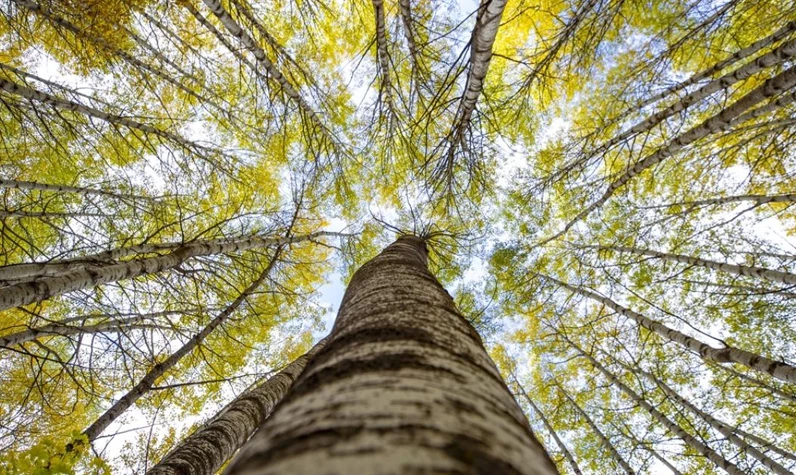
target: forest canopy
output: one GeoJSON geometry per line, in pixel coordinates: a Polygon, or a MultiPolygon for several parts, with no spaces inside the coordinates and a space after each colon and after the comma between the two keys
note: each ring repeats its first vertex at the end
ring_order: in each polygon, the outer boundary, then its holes
{"type": "Polygon", "coordinates": [[[228,404],[304,354],[328,333],[352,272],[400,235],[423,236],[428,241],[430,268],[480,335],[543,446],[563,473],[792,473],[796,467],[796,9],[790,0],[345,0],[5,0],[0,9],[0,473],[145,473],[228,404]]]}

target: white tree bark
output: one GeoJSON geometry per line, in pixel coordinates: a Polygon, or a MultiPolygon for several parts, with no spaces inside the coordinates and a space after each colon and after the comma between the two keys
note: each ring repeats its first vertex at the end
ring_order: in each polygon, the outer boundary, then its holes
{"type": "Polygon", "coordinates": [[[244,240],[223,242],[209,241],[188,243],[164,255],[138,259],[96,267],[85,267],[52,277],[45,277],[31,281],[0,288],[0,310],[16,307],[48,299],[54,296],[73,291],[85,289],[105,283],[129,279],[174,268],[192,258],[196,257],[239,252],[257,248],[301,242],[326,235],[333,235],[337,233],[317,232],[309,235],[286,238],[265,238],[254,236],[244,240]]]}
{"type": "Polygon", "coordinates": [[[573,456],[556,432],[545,415],[533,401],[523,387],[512,373],[513,382],[514,382],[520,393],[532,409],[535,415],[540,419],[547,430],[550,434],[559,449],[576,475],[583,475],[573,456]]]}
{"type": "Polygon", "coordinates": [[[796,285],[796,274],[755,266],[744,266],[726,263],[684,255],[660,252],[653,250],[622,246],[584,246],[587,247],[622,252],[630,253],[652,257],[667,261],[680,263],[712,269],[740,276],[756,278],[789,285],[796,285]]]}
{"type": "Polygon", "coordinates": [[[453,128],[460,130],[469,123],[477,102],[483,90],[483,84],[487,74],[492,55],[492,48],[495,41],[507,0],[482,0],[479,9],[476,22],[471,41],[471,52],[469,60],[469,70],[465,87],[465,91],[461,99],[456,116],[456,123],[453,128]]]}
{"type": "Polygon", "coordinates": [[[387,32],[384,5],[384,0],[372,0],[376,25],[376,35],[377,57],[381,79],[381,93],[388,108],[392,108],[394,104],[392,98],[392,85],[390,77],[390,70],[388,49],[387,32]]]}
{"type": "Polygon", "coordinates": [[[604,447],[608,450],[612,457],[623,471],[628,475],[634,475],[636,473],[625,459],[620,454],[608,438],[599,428],[593,420],[589,416],[585,410],[559,385],[559,389],[564,395],[567,400],[576,410],[579,415],[588,425],[598,438],[604,447]]]}
{"type": "Polygon", "coordinates": [[[703,359],[720,363],[737,363],[758,371],[766,373],[776,378],[792,383],[796,383],[796,367],[783,362],[772,360],[744,350],[732,347],[714,348],[699,340],[691,337],[618,304],[612,300],[582,287],[575,287],[552,277],[541,274],[535,274],[557,284],[573,293],[592,299],[633,320],[644,328],[657,334],[667,340],[678,344],[696,353],[703,359]]]}
{"type": "Polygon", "coordinates": [[[237,22],[226,10],[220,0],[203,0],[203,2],[212,12],[224,26],[230,34],[237,38],[254,56],[257,61],[280,86],[282,90],[311,121],[323,131],[324,135],[328,135],[328,131],[317,114],[311,106],[281,72],[249,33],[242,28],[237,22]]]}
{"type": "Polygon", "coordinates": [[[23,343],[43,337],[56,336],[65,336],[111,332],[117,332],[136,329],[165,328],[156,323],[157,318],[175,312],[157,312],[142,314],[122,319],[112,319],[99,323],[88,325],[74,325],[61,322],[53,323],[6,335],[0,337],[0,347],[6,347],[23,343]]]}
{"type": "Polygon", "coordinates": [[[402,237],[358,270],[350,281],[327,346],[313,358],[281,403],[227,469],[228,474],[329,473],[384,474],[457,473],[552,474],[558,471],[534,436],[523,413],[511,395],[474,329],[456,310],[452,299],[427,269],[427,252],[420,238],[402,237]]]}
{"type": "Polygon", "coordinates": [[[709,83],[662,110],[652,115],[623,132],[615,136],[590,153],[591,156],[596,156],[605,152],[617,144],[637,134],[650,130],[664,120],[686,109],[713,94],[747,78],[763,70],[774,66],[783,63],[796,54],[796,40],[791,40],[770,52],[743,66],[709,83]]]}
{"type": "Polygon", "coordinates": [[[577,350],[578,353],[590,361],[593,366],[597,369],[613,384],[632,399],[636,403],[650,413],[652,417],[683,441],[694,450],[701,455],[707,458],[731,475],[745,475],[744,471],[712,449],[695,437],[690,434],[647,401],[641,397],[603,366],[595,359],[576,345],[570,341],[570,345],[577,350]]]}
{"type": "Polygon", "coordinates": [[[796,67],[791,67],[750,92],[728,107],[705,121],[680,135],[656,151],[631,166],[623,173],[611,182],[600,198],[587,205],[576,217],[567,223],[562,230],[551,237],[545,239],[538,245],[543,245],[565,234],[576,224],[584,219],[594,211],[602,206],[621,188],[640,173],[656,165],[696,141],[708,135],[727,127],[746,110],[761,102],[795,86],[796,86],[796,67]]]}
{"type": "MultiPolygon", "coordinates": [[[[744,452],[760,462],[771,471],[780,475],[792,475],[792,473],[783,466],[758,450],[739,437],[742,431],[731,427],[698,408],[689,401],[681,396],[665,383],[650,373],[637,368],[629,368],[634,372],[638,373],[660,388],[665,394],[676,402],[707,422],[711,426],[744,452]]],[[[773,445],[767,442],[762,445],[768,447],[773,445]]]]}
{"type": "Polygon", "coordinates": [[[311,358],[323,348],[326,340],[321,340],[309,352],[292,362],[278,373],[260,384],[246,391],[229,404],[207,424],[183,440],[156,465],[148,471],[146,475],[213,475],[244,444],[271,413],[276,405],[284,396],[311,358]]]}
{"type": "Polygon", "coordinates": [[[228,244],[234,242],[244,242],[255,236],[247,236],[238,238],[222,238],[209,240],[182,242],[147,243],[120,247],[97,253],[71,258],[37,262],[11,264],[4,266],[0,266],[0,281],[9,284],[14,284],[45,276],[50,277],[60,275],[87,267],[100,267],[104,265],[117,264],[119,259],[174,250],[191,243],[216,244],[228,244]]]}
{"type": "Polygon", "coordinates": [[[275,251],[267,266],[253,282],[243,291],[238,296],[234,301],[215,317],[205,327],[165,360],[157,364],[130,390],[118,400],[90,425],[84,432],[89,442],[93,442],[105,429],[125,411],[150,390],[157,380],[173,367],[184,357],[201,344],[207,336],[211,334],[214,330],[227,321],[230,317],[252,293],[256,291],[269,275],[276,263],[282,250],[282,243],[275,251]]]}
{"type": "Polygon", "coordinates": [[[688,79],[666,89],[660,93],[653,96],[638,105],[639,108],[644,107],[667,97],[668,95],[686,88],[721,71],[723,69],[756,53],[762,49],[784,39],[796,30],[796,21],[791,21],[783,27],[766,37],[753,43],[748,46],[737,51],[729,57],[700,72],[695,74],[688,79]]]}

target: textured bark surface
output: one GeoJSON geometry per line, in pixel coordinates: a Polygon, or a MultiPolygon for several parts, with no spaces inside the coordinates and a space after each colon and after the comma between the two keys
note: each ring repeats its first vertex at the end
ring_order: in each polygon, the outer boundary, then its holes
{"type": "Polygon", "coordinates": [[[482,0],[471,41],[471,54],[469,60],[469,72],[467,77],[464,95],[462,96],[457,115],[458,124],[456,128],[460,129],[466,126],[469,122],[483,88],[483,84],[488,71],[492,55],[492,48],[495,41],[507,0],[482,0]]]}
{"type": "Polygon", "coordinates": [[[376,25],[376,36],[377,56],[381,80],[381,94],[388,107],[392,107],[392,86],[389,72],[390,72],[386,21],[384,4],[384,0],[372,0],[376,25]]]}
{"type": "Polygon", "coordinates": [[[0,281],[10,285],[32,280],[41,277],[52,277],[87,268],[95,268],[115,264],[121,259],[134,257],[145,254],[153,254],[168,251],[173,251],[189,244],[224,245],[234,243],[244,243],[253,239],[258,239],[257,235],[250,235],[237,238],[226,238],[207,240],[200,240],[176,242],[146,243],[114,248],[97,253],[63,259],[55,259],[47,261],[12,264],[0,267],[0,281]]]}
{"type": "Polygon", "coordinates": [[[469,323],[458,313],[450,296],[427,269],[427,254],[422,240],[404,236],[358,270],[350,282],[327,345],[313,359],[267,421],[226,471],[233,474],[322,473],[328,474],[451,473],[555,474],[557,469],[534,436],[525,417],[483,347],[481,339],[469,323]]]}
{"type": "Polygon", "coordinates": [[[633,320],[644,328],[655,333],[667,340],[677,343],[693,351],[705,360],[721,363],[737,363],[768,374],[776,378],[789,382],[796,382],[796,367],[783,362],[777,361],[740,349],[728,346],[724,348],[715,348],[695,338],[689,336],[627,308],[606,297],[582,287],[575,287],[548,276],[537,274],[541,277],[557,284],[576,294],[590,298],[600,303],[622,315],[633,320]]]}
{"type": "Polygon", "coordinates": [[[186,438],[146,474],[150,475],[212,475],[249,439],[254,432],[270,414],[305,367],[309,360],[324,347],[326,340],[322,340],[306,354],[298,358],[268,380],[244,393],[228,405],[206,425],[186,438]]]}

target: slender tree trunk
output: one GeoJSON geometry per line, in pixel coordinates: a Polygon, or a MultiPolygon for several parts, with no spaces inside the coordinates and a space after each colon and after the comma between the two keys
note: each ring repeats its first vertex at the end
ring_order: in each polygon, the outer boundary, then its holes
{"type": "MultiPolygon", "coordinates": [[[[751,202],[757,205],[772,203],[791,203],[796,202],[796,193],[786,193],[777,195],[762,195],[750,194],[729,196],[702,200],[677,202],[654,206],[648,208],[664,208],[677,206],[690,207],[695,207],[713,205],[720,205],[741,202],[751,202]]],[[[792,256],[787,257],[792,258],[792,256]]]]}
{"type": "Polygon", "coordinates": [[[276,263],[282,250],[282,244],[275,251],[273,256],[267,266],[261,273],[235,300],[213,319],[204,328],[164,361],[155,365],[135,386],[117,401],[83,432],[90,442],[94,441],[108,426],[139,399],[149,391],[157,380],[173,367],[185,356],[202,343],[207,336],[229,319],[229,318],[253,292],[255,292],[269,275],[276,263]]]}
{"type": "Polygon", "coordinates": [[[381,93],[389,109],[393,108],[392,93],[392,86],[390,76],[390,70],[387,37],[387,30],[384,6],[384,0],[372,0],[376,25],[376,35],[377,57],[381,79],[381,93]]]}
{"type": "Polygon", "coordinates": [[[783,27],[767,37],[757,41],[742,49],[737,51],[729,57],[700,72],[695,74],[688,79],[668,88],[662,92],[651,97],[637,106],[640,108],[644,107],[665,98],[669,95],[685,88],[711,76],[719,72],[723,69],[756,53],[762,49],[775,43],[787,37],[796,30],[796,21],[791,21],[783,27]]]}
{"type": "Polygon", "coordinates": [[[243,29],[227,11],[220,0],[203,0],[204,3],[224,26],[230,34],[237,38],[253,55],[269,76],[279,84],[282,90],[296,105],[303,113],[310,117],[313,123],[326,133],[327,131],[320,118],[311,106],[281,72],[249,33],[243,29]]]}
{"type": "Polygon", "coordinates": [[[406,39],[408,48],[414,71],[417,71],[419,77],[423,77],[425,72],[421,69],[420,52],[417,43],[416,35],[414,27],[410,0],[399,0],[399,5],[403,27],[404,35],[406,39]]]}
{"type": "Polygon", "coordinates": [[[329,473],[385,474],[390,473],[458,473],[555,474],[556,468],[534,436],[523,413],[511,395],[474,329],[456,310],[452,299],[427,269],[427,252],[423,240],[413,237],[402,237],[357,271],[350,282],[326,347],[312,359],[279,406],[227,469],[229,474],[309,473],[320,470],[329,473]]]}
{"type": "Polygon", "coordinates": [[[695,266],[703,267],[745,277],[752,277],[789,285],[796,285],[796,274],[761,267],[736,265],[679,254],[666,253],[653,250],[622,246],[579,246],[583,247],[630,253],[652,257],[671,262],[677,262],[695,266]]]}
{"type": "Polygon", "coordinates": [[[281,400],[312,357],[324,347],[325,339],[318,343],[306,354],[298,358],[272,377],[242,394],[228,405],[206,425],[183,440],[155,466],[146,473],[149,475],[213,475],[243,445],[270,414],[276,405],[281,400]]]}
{"type": "Polygon", "coordinates": [[[554,440],[557,446],[569,464],[575,474],[582,475],[582,473],[573,456],[556,432],[545,415],[533,401],[523,387],[512,373],[513,382],[514,382],[520,393],[532,409],[534,413],[541,421],[554,440]]]}
{"type": "Polygon", "coordinates": [[[166,73],[152,66],[142,62],[134,56],[116,47],[100,37],[89,35],[74,24],[52,12],[44,6],[30,0],[12,0],[18,5],[23,7],[50,21],[51,23],[69,31],[77,36],[103,48],[122,59],[129,64],[140,70],[148,72],[160,78],[179,89],[203,102],[211,103],[215,105],[212,101],[200,95],[166,73]]]}
{"type": "Polygon", "coordinates": [[[579,415],[587,424],[595,434],[603,445],[609,452],[621,469],[628,475],[635,475],[635,472],[625,459],[621,455],[603,432],[599,428],[596,424],[589,416],[585,410],[579,406],[575,400],[559,385],[559,389],[564,395],[567,400],[576,410],[579,415]]]}
{"type": "Polygon", "coordinates": [[[268,78],[260,73],[258,68],[247,57],[243,55],[239,49],[232,45],[222,33],[198,10],[189,2],[180,2],[180,5],[188,10],[197,21],[209,31],[210,31],[219,42],[242,63],[249,67],[252,72],[267,82],[268,78]]]}
{"type": "Polygon", "coordinates": [[[0,179],[0,188],[7,188],[24,190],[51,191],[57,193],[72,193],[84,195],[91,195],[106,196],[120,199],[141,200],[152,200],[155,198],[139,195],[128,195],[112,192],[82,187],[64,185],[48,184],[36,182],[6,179],[0,179]]]}
{"type": "Polygon", "coordinates": [[[792,67],[769,79],[728,107],[698,125],[679,135],[657,150],[629,167],[626,171],[610,182],[607,188],[599,198],[586,206],[583,210],[564,226],[562,230],[554,235],[542,241],[539,246],[547,243],[565,234],[576,224],[601,207],[620,189],[636,176],[666,159],[691,144],[717,131],[725,129],[729,126],[748,109],[763,101],[791,88],[796,86],[796,67],[792,67]]]}
{"type": "Polygon", "coordinates": [[[165,255],[139,259],[93,268],[88,267],[52,277],[47,277],[32,281],[13,285],[0,289],[0,310],[6,309],[44,300],[68,292],[85,289],[105,283],[119,281],[156,273],[171,269],[195,257],[224,254],[277,245],[301,242],[317,237],[334,233],[319,232],[299,237],[281,238],[269,238],[253,237],[243,241],[234,241],[225,243],[210,241],[188,243],[165,255]]]}
{"type": "MultiPolygon", "coordinates": [[[[667,397],[672,399],[685,408],[708,423],[712,427],[720,433],[741,450],[760,462],[771,471],[780,475],[793,475],[790,471],[755,448],[739,437],[742,431],[731,427],[698,408],[689,401],[681,396],[668,385],[650,373],[637,368],[627,368],[632,371],[646,378],[661,389],[667,397]]],[[[764,441],[764,446],[772,446],[772,444],[764,441]]]]}
{"type": "Polygon", "coordinates": [[[796,40],[792,40],[766,54],[726,75],[714,80],[671,105],[640,122],[623,132],[615,136],[608,141],[591,152],[590,156],[596,156],[605,152],[617,144],[633,136],[651,129],[666,119],[713,94],[749,77],[765,69],[782,63],[796,54],[796,40]]]}
{"type": "Polygon", "coordinates": [[[779,97],[762,106],[746,112],[732,121],[733,125],[742,123],[748,120],[754,119],[773,112],[786,106],[796,101],[796,93],[791,93],[779,97]]]}
{"type": "Polygon", "coordinates": [[[738,363],[755,370],[767,373],[776,378],[789,382],[796,382],[796,368],[786,363],[775,361],[753,353],[733,347],[717,348],[712,347],[705,343],[668,327],[641,314],[622,306],[608,298],[581,287],[575,287],[554,278],[541,274],[535,274],[557,284],[573,293],[592,299],[633,320],[644,328],[657,334],[668,341],[674,342],[693,351],[705,360],[721,363],[738,363]]]}
{"type": "Polygon", "coordinates": [[[70,258],[38,262],[11,264],[4,266],[0,266],[0,281],[8,283],[20,283],[20,281],[29,281],[39,277],[51,277],[61,275],[91,266],[100,267],[119,263],[118,260],[130,257],[176,250],[189,244],[218,245],[224,245],[234,243],[243,243],[257,237],[252,235],[236,238],[223,238],[207,240],[198,240],[177,242],[145,243],[111,249],[97,253],[70,258]]]}
{"type": "Polygon", "coordinates": [[[471,50],[469,61],[469,70],[466,82],[464,95],[462,96],[456,116],[458,123],[455,127],[460,129],[466,126],[469,122],[483,88],[483,83],[487,74],[492,55],[492,48],[495,41],[507,0],[482,0],[477,16],[476,24],[473,32],[470,46],[471,50]]]}
{"type": "Polygon", "coordinates": [[[48,105],[56,109],[74,112],[98,119],[113,125],[120,125],[159,137],[165,140],[170,141],[190,151],[205,152],[213,151],[205,146],[190,141],[176,134],[137,121],[123,116],[108,113],[93,107],[57,97],[50,94],[0,77],[0,89],[20,98],[39,103],[48,105]]]}
{"type": "Polygon", "coordinates": [[[113,332],[118,332],[137,329],[165,328],[151,321],[157,317],[171,312],[158,312],[149,314],[143,314],[119,320],[109,320],[105,322],[89,325],[70,325],[62,323],[54,323],[33,328],[0,337],[0,347],[6,347],[19,344],[43,337],[56,336],[64,336],[113,332]]]}
{"type": "Polygon", "coordinates": [[[647,401],[641,397],[603,366],[595,359],[572,342],[567,340],[572,347],[581,355],[590,361],[593,366],[597,369],[613,384],[617,387],[629,397],[637,404],[649,412],[651,416],[698,453],[712,461],[716,465],[732,475],[744,475],[745,472],[715,451],[687,432],[680,426],[674,422],[647,401]]]}

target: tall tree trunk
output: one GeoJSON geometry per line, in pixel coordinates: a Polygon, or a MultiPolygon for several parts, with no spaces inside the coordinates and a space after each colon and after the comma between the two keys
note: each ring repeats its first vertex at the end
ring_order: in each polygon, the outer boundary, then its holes
{"type": "Polygon", "coordinates": [[[128,194],[124,194],[101,190],[82,187],[35,182],[18,180],[4,179],[0,179],[0,188],[7,188],[24,190],[51,191],[57,193],[72,193],[86,195],[95,195],[112,197],[124,200],[128,199],[133,200],[154,200],[154,198],[141,195],[128,194]]]}
{"type": "Polygon", "coordinates": [[[596,156],[604,153],[621,142],[640,133],[650,130],[664,120],[686,109],[711,95],[751,76],[765,69],[782,63],[796,54],[796,40],[791,40],[772,51],[741,67],[709,83],[662,110],[652,115],[623,132],[617,135],[590,153],[591,156],[596,156]]]}
{"type": "Polygon", "coordinates": [[[179,89],[203,102],[214,104],[214,102],[200,95],[169,75],[169,74],[141,61],[131,54],[114,46],[103,38],[89,34],[64,18],[59,16],[42,5],[30,0],[11,0],[18,5],[23,7],[48,20],[54,25],[67,30],[79,37],[101,47],[122,59],[129,64],[138,69],[152,74],[160,78],[179,89]]]}
{"type": "Polygon", "coordinates": [[[149,391],[157,380],[177,364],[180,360],[203,342],[205,338],[221,325],[226,322],[229,318],[251,294],[255,292],[269,275],[277,261],[282,250],[281,244],[275,251],[273,256],[266,267],[260,274],[234,301],[215,317],[205,327],[165,360],[155,365],[134,387],[118,400],[84,431],[89,443],[93,441],[116,419],[139,399],[149,391]]]}
{"type": "Polygon", "coordinates": [[[559,389],[564,395],[567,400],[575,409],[579,416],[583,419],[598,438],[602,444],[609,452],[615,461],[624,472],[628,475],[634,475],[636,473],[628,463],[621,455],[603,432],[599,428],[596,424],[589,416],[587,412],[568,394],[564,388],[558,385],[559,389]]]}
{"type": "Polygon", "coordinates": [[[764,48],[773,44],[787,37],[796,30],[796,21],[791,21],[783,27],[766,37],[753,43],[748,46],[737,51],[731,56],[692,76],[688,79],[670,87],[660,93],[649,98],[636,107],[640,108],[644,107],[665,98],[672,93],[679,91],[702,80],[707,78],[727,67],[752,55],[764,48]]]}
{"type": "Polygon", "coordinates": [[[257,239],[256,234],[234,238],[222,238],[207,240],[178,241],[154,243],[149,242],[119,247],[97,253],[62,259],[55,259],[47,261],[12,264],[0,267],[0,280],[9,284],[32,280],[39,277],[49,277],[61,275],[91,266],[99,267],[114,264],[118,264],[120,259],[135,257],[145,254],[153,254],[165,251],[173,251],[189,244],[224,245],[235,243],[243,243],[252,239],[257,239]]]}
{"type": "Polygon", "coordinates": [[[326,347],[313,358],[278,407],[229,467],[228,474],[307,473],[321,469],[329,473],[454,473],[555,474],[557,469],[534,436],[525,417],[486,352],[478,334],[456,309],[451,297],[428,270],[425,242],[415,237],[402,237],[357,271],[350,282],[326,347]]]}
{"type": "Polygon", "coordinates": [[[512,373],[512,378],[519,392],[523,397],[532,409],[535,415],[540,419],[562,453],[564,457],[570,465],[574,473],[578,475],[582,475],[582,472],[576,462],[572,454],[558,435],[550,423],[548,419],[530,397],[527,393],[514,374],[512,373]]]}
{"type": "Polygon", "coordinates": [[[93,107],[57,97],[48,93],[6,79],[0,78],[0,89],[5,91],[18,98],[50,106],[56,109],[73,112],[98,119],[113,125],[120,125],[159,137],[164,140],[172,142],[190,151],[201,153],[213,153],[212,149],[188,140],[174,133],[148,125],[124,116],[108,113],[93,107]]]}
{"type": "Polygon", "coordinates": [[[652,257],[671,262],[677,262],[695,266],[703,267],[745,277],[752,277],[790,285],[796,285],[796,274],[761,267],[736,265],[679,254],[661,252],[653,250],[622,246],[579,246],[581,247],[594,248],[602,250],[607,250],[630,253],[652,257]]]}
{"type": "Polygon", "coordinates": [[[390,75],[390,70],[387,35],[387,28],[385,15],[384,0],[372,0],[376,25],[376,43],[377,57],[381,79],[380,96],[382,94],[389,110],[392,110],[393,105],[392,94],[392,85],[390,75]]]}
{"type": "Polygon", "coordinates": [[[767,80],[761,85],[708,119],[674,138],[654,152],[648,155],[643,159],[627,167],[626,171],[610,182],[603,194],[596,200],[585,206],[583,210],[564,226],[562,230],[550,237],[543,240],[537,246],[543,245],[567,233],[573,226],[604,205],[619,189],[623,187],[636,176],[659,163],[700,139],[730,126],[748,109],[795,86],[796,86],[796,67],[792,67],[767,80]]]}
{"type": "MultiPolygon", "coordinates": [[[[274,81],[279,84],[282,90],[301,111],[309,117],[314,126],[318,127],[328,138],[332,139],[329,131],[321,120],[318,114],[300,93],[296,89],[257,43],[255,39],[245,30],[238,23],[228,12],[220,0],[203,0],[204,4],[209,8],[230,34],[237,38],[254,56],[257,61],[274,81]]],[[[336,144],[336,140],[332,140],[332,144],[336,144]]]]}
{"type": "Polygon", "coordinates": [[[421,67],[420,52],[418,47],[414,25],[414,20],[412,16],[411,4],[410,0],[399,0],[399,5],[405,39],[406,39],[411,61],[413,66],[413,70],[417,73],[420,78],[425,76],[424,71],[420,69],[421,67]]]}
{"type": "Polygon", "coordinates": [[[207,424],[183,440],[156,465],[146,473],[149,475],[213,475],[243,445],[270,414],[276,405],[281,400],[312,357],[324,347],[326,340],[321,340],[309,352],[295,360],[275,375],[237,397],[207,424]]]}
{"type": "Polygon", "coordinates": [[[475,26],[472,35],[470,47],[469,70],[465,87],[465,91],[461,99],[456,116],[458,121],[455,128],[462,130],[469,123],[477,102],[483,90],[483,84],[488,71],[492,55],[492,48],[495,41],[507,0],[482,0],[478,12],[475,26]]]}
{"type": "Polygon", "coordinates": [[[776,195],[765,195],[751,194],[737,195],[699,200],[668,203],[663,205],[650,206],[649,208],[663,208],[679,206],[686,207],[695,207],[713,205],[720,205],[741,202],[752,202],[757,206],[769,203],[791,203],[796,202],[796,193],[787,193],[776,195]]]}
{"type": "Polygon", "coordinates": [[[305,241],[316,237],[335,233],[319,232],[304,236],[285,238],[264,238],[255,236],[245,240],[224,242],[214,241],[199,241],[186,244],[164,255],[139,259],[102,266],[95,268],[88,267],[51,277],[47,277],[32,281],[13,285],[0,289],[0,310],[6,309],[44,300],[68,292],[85,289],[105,283],[129,279],[174,268],[191,258],[237,252],[274,245],[281,245],[305,241]]]}
{"type": "MultiPolygon", "coordinates": [[[[646,378],[661,389],[667,397],[672,399],[685,408],[708,423],[712,427],[728,439],[727,440],[735,445],[744,452],[760,462],[771,471],[780,475],[793,475],[790,471],[755,448],[739,437],[743,431],[731,427],[698,408],[689,401],[680,395],[664,382],[660,380],[650,373],[638,368],[627,368],[632,371],[646,378]]],[[[771,443],[763,441],[764,447],[772,447],[771,443]]],[[[789,458],[793,459],[793,454],[789,458]]]]}
{"type": "Polygon", "coordinates": [[[535,274],[557,284],[573,293],[592,299],[633,320],[644,328],[657,334],[668,341],[674,342],[693,351],[705,360],[721,363],[738,363],[755,370],[767,373],[776,378],[792,383],[796,382],[796,368],[786,363],[777,361],[740,349],[728,346],[724,348],[715,348],[697,339],[693,338],[621,305],[610,299],[590,290],[580,287],[575,287],[554,278],[541,274],[535,274]]]}
{"type": "Polygon", "coordinates": [[[651,416],[668,430],[679,438],[686,444],[698,453],[712,461],[716,465],[732,475],[744,475],[743,471],[733,463],[727,460],[720,454],[690,434],[630,388],[598,362],[598,361],[575,344],[567,339],[568,343],[581,355],[585,358],[609,380],[614,385],[627,395],[632,400],[637,404],[649,412],[651,416]]]}
{"type": "Polygon", "coordinates": [[[64,336],[126,331],[136,329],[167,328],[154,322],[158,318],[175,312],[157,312],[137,315],[122,319],[110,319],[104,322],[90,325],[73,325],[57,322],[6,335],[0,337],[0,347],[6,347],[19,344],[43,337],[54,336],[64,336]]]}

